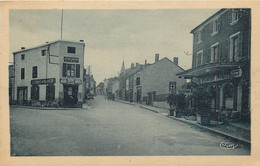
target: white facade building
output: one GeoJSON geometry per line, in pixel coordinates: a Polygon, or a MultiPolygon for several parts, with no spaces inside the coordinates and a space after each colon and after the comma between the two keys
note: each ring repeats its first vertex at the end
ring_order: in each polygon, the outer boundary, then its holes
{"type": "Polygon", "coordinates": [[[15,82],[14,93],[14,99],[16,104],[27,105],[54,106],[75,107],[79,107],[82,105],[84,93],[83,86],[83,77],[84,55],[85,44],[82,40],[78,42],[62,40],[58,40],[53,42],[48,43],[35,47],[26,49],[24,48],[13,53],[14,57],[15,82]]]}

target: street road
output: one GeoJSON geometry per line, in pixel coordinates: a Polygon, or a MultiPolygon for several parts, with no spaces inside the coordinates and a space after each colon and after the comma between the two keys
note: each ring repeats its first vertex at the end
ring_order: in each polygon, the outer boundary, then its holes
{"type": "Polygon", "coordinates": [[[90,104],[90,108],[84,109],[54,110],[44,110],[15,107],[11,107],[10,112],[11,144],[11,155],[18,156],[129,156],[127,155],[135,156],[140,155],[144,156],[151,155],[222,155],[250,155],[250,150],[243,145],[239,145],[234,149],[224,149],[219,146],[221,142],[236,143],[221,137],[193,127],[189,125],[139,107],[112,101],[105,100],[103,96],[97,96],[90,104]]]}

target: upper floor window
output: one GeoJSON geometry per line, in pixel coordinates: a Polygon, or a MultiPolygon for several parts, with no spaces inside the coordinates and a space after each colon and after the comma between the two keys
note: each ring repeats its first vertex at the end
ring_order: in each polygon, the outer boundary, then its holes
{"type": "Polygon", "coordinates": [[[24,79],[25,77],[25,68],[21,68],[21,79],[24,79]]]}
{"type": "Polygon", "coordinates": [[[41,50],[41,54],[42,56],[46,56],[46,50],[41,50]]]}
{"type": "Polygon", "coordinates": [[[217,43],[211,46],[211,63],[215,63],[219,61],[219,50],[220,52],[219,47],[219,43],[217,43]]]}
{"type": "Polygon", "coordinates": [[[239,17],[239,11],[236,9],[232,9],[231,11],[230,9],[229,16],[229,24],[232,25],[236,23],[238,21],[239,17]]]}
{"type": "Polygon", "coordinates": [[[202,50],[198,52],[197,51],[196,60],[196,66],[199,66],[203,64],[203,50],[202,50]]]}
{"type": "Polygon", "coordinates": [[[80,64],[71,64],[63,63],[63,77],[75,77],[76,75],[76,78],[80,78],[80,64]]]}
{"type": "Polygon", "coordinates": [[[197,44],[201,43],[202,41],[202,36],[203,30],[198,30],[195,34],[195,40],[197,44]]]}
{"type": "Polygon", "coordinates": [[[21,54],[21,60],[25,60],[25,54],[21,54]]]}
{"type": "Polygon", "coordinates": [[[136,85],[140,85],[140,77],[137,77],[136,80],[136,85]]]}
{"type": "Polygon", "coordinates": [[[219,17],[217,18],[210,23],[211,27],[211,35],[213,35],[217,34],[221,27],[221,17],[219,17]]]}
{"type": "Polygon", "coordinates": [[[38,66],[34,66],[32,69],[32,78],[37,78],[37,72],[38,74],[37,67],[38,66]]]}
{"type": "Polygon", "coordinates": [[[67,53],[71,53],[74,54],[76,53],[76,48],[74,47],[67,47],[67,53]]]}
{"type": "Polygon", "coordinates": [[[229,60],[232,61],[239,61],[237,60],[241,59],[242,55],[242,36],[240,32],[239,32],[231,36],[230,37],[230,43],[229,41],[230,45],[229,44],[230,49],[229,60]]]}

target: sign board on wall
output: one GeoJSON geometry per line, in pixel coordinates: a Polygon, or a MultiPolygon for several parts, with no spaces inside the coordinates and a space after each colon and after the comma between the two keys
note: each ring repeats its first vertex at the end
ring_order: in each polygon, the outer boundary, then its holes
{"type": "Polygon", "coordinates": [[[73,57],[64,57],[64,62],[74,62],[78,63],[79,62],[79,58],[73,57]]]}
{"type": "Polygon", "coordinates": [[[31,85],[48,84],[53,84],[57,81],[56,80],[55,78],[51,78],[49,79],[43,79],[31,80],[31,85]]]}

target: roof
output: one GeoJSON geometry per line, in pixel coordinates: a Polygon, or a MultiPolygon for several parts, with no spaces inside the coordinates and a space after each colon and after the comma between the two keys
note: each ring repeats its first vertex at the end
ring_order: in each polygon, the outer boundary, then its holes
{"type": "Polygon", "coordinates": [[[146,67],[149,68],[150,66],[154,66],[153,65],[158,63],[159,62],[163,60],[167,60],[171,62],[173,64],[180,68],[180,69],[184,71],[183,67],[182,69],[179,65],[177,65],[169,59],[166,57],[163,58],[156,62],[146,67]]]}
{"type": "Polygon", "coordinates": [[[14,54],[30,50],[42,47],[53,44],[59,42],[64,42],[73,43],[86,45],[85,44],[84,42],[72,41],[61,39],[58,40],[54,40],[56,41],[46,43],[44,44],[29,48],[20,50],[18,51],[13,52],[13,54],[14,54]]]}
{"type": "Polygon", "coordinates": [[[208,24],[208,21],[212,19],[214,17],[227,10],[228,9],[220,9],[220,10],[211,16],[200,24],[193,29],[192,29],[190,33],[194,33],[194,31],[195,31],[201,27],[202,26],[206,24],[207,22],[208,24]]]}

